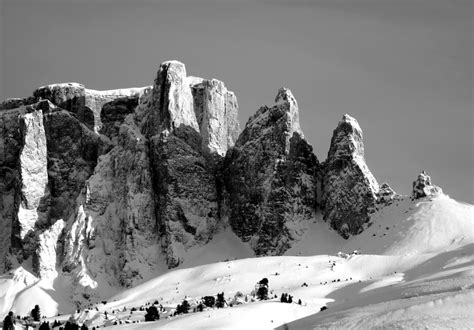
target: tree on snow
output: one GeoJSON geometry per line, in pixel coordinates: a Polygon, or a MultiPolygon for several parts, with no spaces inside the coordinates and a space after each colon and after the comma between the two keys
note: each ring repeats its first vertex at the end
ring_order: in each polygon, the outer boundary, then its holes
{"type": "Polygon", "coordinates": [[[5,318],[4,317],[3,324],[3,329],[6,330],[12,330],[14,329],[15,319],[14,321],[14,316],[12,311],[11,310],[5,318]]]}
{"type": "Polygon", "coordinates": [[[32,309],[31,314],[32,317],[34,321],[40,321],[41,316],[40,309],[39,305],[35,305],[34,309],[32,309]]]}
{"type": "Polygon", "coordinates": [[[44,322],[40,325],[39,330],[50,330],[51,328],[49,322],[44,322]]]}
{"type": "Polygon", "coordinates": [[[79,330],[79,326],[75,323],[68,321],[67,321],[65,325],[64,330],[79,330]]]}
{"type": "Polygon", "coordinates": [[[224,292],[223,292],[219,294],[218,292],[217,296],[216,307],[219,308],[223,308],[225,307],[225,303],[224,292]]]}
{"type": "Polygon", "coordinates": [[[206,296],[202,298],[204,305],[211,308],[215,305],[216,300],[215,297],[211,296],[206,296]]]}
{"type": "Polygon", "coordinates": [[[176,312],[176,314],[185,314],[189,312],[190,306],[189,302],[187,300],[183,300],[182,304],[181,305],[177,305],[176,312]]]}
{"type": "Polygon", "coordinates": [[[156,306],[152,305],[152,306],[146,309],[145,320],[146,322],[151,321],[159,320],[159,314],[158,310],[156,306]]]}
{"type": "Polygon", "coordinates": [[[257,292],[256,294],[258,299],[263,300],[267,300],[268,298],[268,283],[269,283],[267,278],[264,278],[258,282],[257,285],[257,292]]]}

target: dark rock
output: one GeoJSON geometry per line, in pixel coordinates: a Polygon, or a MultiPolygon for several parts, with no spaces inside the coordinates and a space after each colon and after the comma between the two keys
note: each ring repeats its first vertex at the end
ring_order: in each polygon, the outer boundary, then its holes
{"type": "Polygon", "coordinates": [[[362,232],[364,224],[370,220],[370,214],[373,210],[377,199],[378,184],[365,163],[362,131],[356,120],[348,115],[344,115],[342,120],[334,131],[328,156],[324,164],[323,187],[324,219],[345,238],[362,232]]]}
{"type": "Polygon", "coordinates": [[[289,90],[282,88],[278,93],[275,106],[270,108],[265,106],[259,109],[256,114],[249,119],[244,130],[238,139],[234,148],[230,149],[226,157],[224,167],[226,189],[229,193],[229,204],[230,210],[229,223],[236,234],[245,241],[250,241],[256,253],[276,255],[281,254],[291,246],[291,241],[298,240],[316,208],[316,179],[319,167],[318,161],[312,152],[312,149],[303,138],[299,125],[298,112],[296,101],[289,90]]]}

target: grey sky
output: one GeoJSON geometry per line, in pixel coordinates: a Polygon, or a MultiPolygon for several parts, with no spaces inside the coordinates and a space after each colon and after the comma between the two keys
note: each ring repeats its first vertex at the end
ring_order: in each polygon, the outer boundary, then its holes
{"type": "Polygon", "coordinates": [[[345,112],[357,118],[364,131],[366,159],[378,182],[389,182],[398,192],[407,193],[420,170],[425,169],[447,194],[459,200],[473,202],[473,139],[473,1],[423,0],[224,1],[172,1],[3,0],[0,33],[1,75],[0,98],[28,96],[38,86],[55,82],[77,81],[95,89],[109,89],[148,85],[152,83],[159,64],[164,60],[177,59],[186,63],[188,74],[223,80],[238,96],[241,124],[263,104],[272,104],[278,88],[284,85],[292,90],[299,104],[302,129],[320,161],[325,160],[333,130],[345,112]]]}

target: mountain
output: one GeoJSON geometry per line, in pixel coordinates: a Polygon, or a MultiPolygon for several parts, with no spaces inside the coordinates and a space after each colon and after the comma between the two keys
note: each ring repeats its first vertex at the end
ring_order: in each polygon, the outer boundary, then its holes
{"type": "MultiPolygon", "coordinates": [[[[345,276],[348,287],[358,279],[366,284],[377,278],[384,283],[404,282],[391,273],[396,265],[402,271],[414,271],[430,258],[452,251],[467,252],[474,241],[472,207],[451,200],[423,171],[414,182],[412,196],[400,196],[386,183],[378,184],[365,162],[362,130],[355,118],[345,114],[334,131],[326,161],[319,161],[300,128],[298,103],[289,88],[279,88],[273,105],[261,107],[247,122],[243,130],[239,128],[237,98],[221,81],[188,76],[184,64],[177,61],[167,61],[160,65],[153,84],[145,87],[105,91],[90,90],[77,83],[52,84],[35,89],[32,96],[0,102],[0,223],[0,289],[0,318],[10,310],[25,316],[37,303],[42,306],[43,315],[69,314],[78,308],[84,312],[74,315],[75,320],[97,325],[114,325],[95,312],[136,307],[160,296],[169,310],[187,296],[193,300],[222,291],[229,295],[241,291],[251,297],[252,288],[261,277],[269,277],[274,293],[290,292],[308,303],[307,308],[291,306],[281,307],[281,316],[271,327],[313,314],[342,283],[319,287],[336,273],[327,264],[345,265],[339,276],[345,276]],[[364,256],[339,253],[363,250],[364,256]],[[297,286],[309,282],[304,294],[297,286]],[[379,264],[369,267],[373,260],[378,260],[379,264]],[[98,309],[85,311],[92,304],[98,309]],[[394,279],[380,280],[392,274],[394,279]]],[[[262,302],[238,307],[246,315],[275,313],[269,304],[262,302]]],[[[185,327],[179,320],[170,320],[169,327],[185,327]]],[[[437,276],[432,268],[424,275],[437,276]]],[[[211,311],[218,319],[222,313],[211,311]]],[[[465,259],[453,252],[453,258],[465,259]]],[[[121,321],[126,314],[116,314],[121,321]]]]}

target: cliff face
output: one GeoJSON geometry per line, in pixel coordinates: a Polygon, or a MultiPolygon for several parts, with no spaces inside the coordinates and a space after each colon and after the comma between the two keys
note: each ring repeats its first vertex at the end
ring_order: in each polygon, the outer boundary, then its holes
{"type": "Polygon", "coordinates": [[[225,160],[225,184],[229,194],[230,224],[235,233],[245,241],[249,241],[257,254],[266,254],[277,255],[283,253],[291,246],[291,242],[299,238],[316,209],[316,179],[319,168],[319,164],[310,147],[304,139],[299,124],[298,106],[290,90],[283,88],[279,90],[273,107],[262,107],[248,121],[234,148],[229,151],[225,160]]]}
{"type": "MultiPolygon", "coordinates": [[[[174,61],[161,63],[152,86],[108,91],[91,90],[78,83],[54,84],[38,88],[30,97],[0,101],[0,273],[32,261],[33,272],[40,278],[63,276],[70,278],[74,288],[71,294],[78,303],[99,297],[102,286],[130,286],[154,276],[166,267],[176,267],[182,263],[188,252],[209,242],[217,232],[228,226],[259,255],[281,255],[300,239],[317,212],[322,212],[327,223],[345,238],[361,233],[374,210],[401,198],[385,183],[380,188],[365,162],[361,128],[353,117],[345,115],[334,132],[326,161],[320,164],[300,129],[298,104],[290,90],[281,87],[272,107],[262,106],[249,120],[240,133],[236,96],[220,81],[187,76],[184,64],[174,61]]],[[[425,197],[439,191],[423,172],[414,184],[413,198],[425,197]]]]}
{"type": "Polygon", "coordinates": [[[210,81],[187,76],[184,64],[174,61],[162,63],[147,105],[144,110],[146,119],[143,130],[150,140],[150,158],[152,169],[152,180],[155,193],[158,228],[162,238],[162,247],[166,254],[168,265],[175,267],[181,262],[186,251],[193,247],[207,243],[212,237],[218,226],[222,217],[220,213],[220,188],[217,179],[220,170],[220,160],[234,140],[239,131],[237,119],[237,104],[232,93],[227,91],[223,83],[215,80],[210,81]]]}
{"type": "MultiPolygon", "coordinates": [[[[45,99],[34,104],[0,112],[3,123],[3,161],[2,174],[5,184],[2,196],[2,221],[8,230],[3,237],[2,252],[10,251],[10,258],[3,260],[2,265],[9,267],[30,257],[43,260],[35,255],[40,235],[59,220],[68,219],[75,211],[75,201],[87,179],[95,168],[97,156],[106,146],[101,137],[91,131],[68,112],[57,107],[45,99]]],[[[37,274],[41,273],[42,263],[37,262],[34,270],[37,274]]]]}

